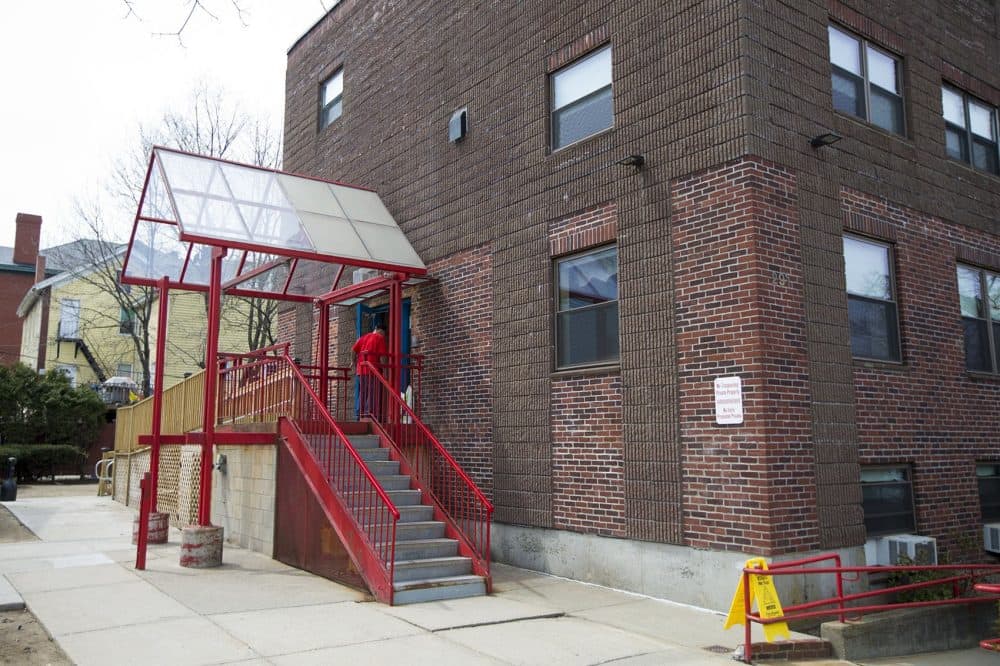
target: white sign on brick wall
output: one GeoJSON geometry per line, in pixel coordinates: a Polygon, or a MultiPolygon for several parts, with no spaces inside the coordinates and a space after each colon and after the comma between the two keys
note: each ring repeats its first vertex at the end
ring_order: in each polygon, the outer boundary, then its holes
{"type": "Polygon", "coordinates": [[[714,380],[715,407],[717,424],[743,424],[743,409],[741,377],[736,376],[720,377],[714,380]]]}

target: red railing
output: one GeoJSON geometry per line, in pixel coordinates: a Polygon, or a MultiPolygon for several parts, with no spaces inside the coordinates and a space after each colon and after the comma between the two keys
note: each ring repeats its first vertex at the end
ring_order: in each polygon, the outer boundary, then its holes
{"type": "MultiPolygon", "coordinates": [[[[326,386],[326,404],[327,410],[335,420],[343,422],[353,420],[354,406],[353,374],[351,368],[341,367],[331,367],[327,369],[326,386]]],[[[322,367],[315,365],[300,365],[299,367],[310,386],[318,396],[322,396],[321,383],[322,367]]]]}
{"type": "Polygon", "coordinates": [[[395,557],[396,529],[400,514],[387,494],[325,407],[301,370],[286,353],[282,356],[248,355],[220,370],[219,416],[222,423],[270,422],[281,420],[280,431],[286,438],[299,440],[291,443],[289,447],[338,533],[376,596],[391,604],[395,557]],[[306,449],[314,465],[310,465],[297,454],[306,449]]]}
{"type": "Polygon", "coordinates": [[[399,455],[403,473],[410,474],[441,513],[444,521],[459,541],[464,552],[472,558],[475,572],[489,579],[490,526],[493,507],[490,502],[437,439],[420,420],[415,410],[410,407],[375,366],[366,362],[362,364],[360,408],[361,416],[369,418],[399,455]]]}
{"type": "MultiPolygon", "coordinates": [[[[989,594],[1000,595],[1000,584],[990,583],[979,583],[974,585],[974,590],[989,594]]],[[[1000,652],[1000,638],[992,638],[980,641],[980,647],[989,651],[1000,652]]]]}
{"type": "Polygon", "coordinates": [[[1000,585],[995,591],[976,584],[977,580],[1000,573],[1000,565],[979,565],[847,566],[841,566],[840,555],[829,554],[801,559],[770,563],[767,569],[743,568],[744,612],[744,663],[752,663],[752,649],[751,630],[752,623],[767,624],[836,615],[840,622],[844,622],[847,615],[858,616],[865,614],[907,608],[1000,601],[1000,585]],[[761,619],[760,612],[751,612],[750,575],[784,576],[791,575],[835,575],[836,596],[783,607],[783,616],[761,619]],[[859,580],[861,574],[910,574],[928,571],[945,572],[942,577],[849,594],[842,592],[845,580],[852,582],[859,580]],[[938,586],[951,586],[951,598],[917,601],[860,605],[850,605],[866,599],[908,592],[938,586]],[[990,596],[961,596],[974,588],[981,591],[990,592],[990,596]],[[835,566],[807,567],[812,564],[831,561],[835,566]]]}

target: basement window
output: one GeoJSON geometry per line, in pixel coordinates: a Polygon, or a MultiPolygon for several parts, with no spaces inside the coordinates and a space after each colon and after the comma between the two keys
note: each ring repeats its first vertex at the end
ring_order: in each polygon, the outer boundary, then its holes
{"type": "Polygon", "coordinates": [[[909,467],[869,467],[861,470],[861,482],[864,523],[868,536],[913,532],[915,528],[915,521],[912,488],[909,467]]]}

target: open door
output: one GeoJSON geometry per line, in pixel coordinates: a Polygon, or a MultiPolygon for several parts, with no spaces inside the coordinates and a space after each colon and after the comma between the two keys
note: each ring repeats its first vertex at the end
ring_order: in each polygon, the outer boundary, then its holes
{"type": "MultiPolygon", "coordinates": [[[[356,339],[373,330],[375,323],[379,322],[388,326],[389,310],[388,304],[372,307],[359,303],[356,312],[356,339]]],[[[401,353],[405,355],[411,354],[411,338],[410,321],[411,303],[410,298],[402,299],[402,330],[401,353]]],[[[354,414],[357,419],[360,407],[360,383],[356,375],[354,380],[355,388],[354,414]]],[[[404,368],[402,375],[401,392],[410,383],[409,370],[404,368]]]]}

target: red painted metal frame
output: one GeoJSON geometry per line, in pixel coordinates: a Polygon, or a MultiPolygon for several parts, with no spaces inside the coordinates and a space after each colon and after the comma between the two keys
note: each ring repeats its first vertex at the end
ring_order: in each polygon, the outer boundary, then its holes
{"type": "Polygon", "coordinates": [[[767,570],[748,568],[742,570],[744,598],[744,663],[752,663],[751,623],[767,624],[819,617],[836,616],[840,622],[846,621],[846,616],[908,608],[1000,601],[1000,584],[995,589],[982,590],[980,584],[975,584],[976,579],[1000,573],[1000,565],[988,565],[970,564],[966,565],[900,566],[841,566],[840,555],[826,554],[808,558],[771,563],[767,570]],[[787,575],[820,575],[831,574],[836,576],[837,596],[786,606],[781,617],[763,618],[751,611],[750,575],[782,576],[787,575]],[[856,580],[864,573],[913,573],[928,571],[955,572],[957,575],[845,595],[843,591],[844,574],[852,575],[851,580],[856,580]],[[848,603],[868,598],[938,586],[952,584],[953,598],[939,600],[848,606],[848,603]],[[967,588],[988,592],[993,596],[975,597],[960,597],[963,585],[967,588]],[[833,560],[834,566],[810,567],[806,565],[833,560]],[[835,608],[815,609],[833,604],[835,608]]]}
{"type": "Polygon", "coordinates": [[[151,480],[151,510],[156,513],[158,505],[158,474],[160,454],[162,423],[162,411],[165,356],[165,345],[168,327],[168,279],[164,276],[159,282],[158,325],[156,347],[156,365],[154,375],[153,400],[152,407],[152,444],[150,464],[151,480]]]}
{"type": "Polygon", "coordinates": [[[145,570],[146,560],[148,537],[148,526],[149,522],[151,498],[151,472],[146,472],[140,482],[140,505],[138,518],[137,549],[135,567],[138,570],[145,570]]]}
{"type": "Polygon", "coordinates": [[[207,318],[208,329],[207,333],[205,381],[203,413],[203,441],[201,449],[199,509],[198,516],[199,525],[208,527],[211,523],[211,500],[213,441],[216,423],[217,384],[219,375],[218,350],[221,303],[221,284],[222,262],[226,254],[226,248],[215,248],[212,254],[212,259],[207,318]]]}
{"type": "MultiPolygon", "coordinates": [[[[981,583],[973,585],[976,591],[992,594],[1000,595],[1000,584],[988,583],[981,583]]],[[[981,648],[991,651],[1000,652],[1000,638],[983,639],[979,644],[981,648]]]]}
{"type": "MultiPolygon", "coordinates": [[[[464,554],[472,559],[474,572],[486,578],[488,591],[492,588],[490,570],[490,525],[494,508],[492,504],[435,436],[427,428],[373,364],[364,361],[382,392],[367,403],[374,408],[365,414],[390,446],[394,460],[399,460],[402,473],[411,475],[423,490],[424,499],[434,506],[436,517],[445,522],[451,537],[457,539],[464,554]]],[[[398,366],[391,374],[398,377],[398,366]]]]}
{"type": "Polygon", "coordinates": [[[335,303],[342,300],[361,297],[373,292],[390,289],[395,279],[378,276],[380,277],[371,278],[362,282],[330,291],[317,297],[316,300],[322,303],[335,303]]]}
{"type": "Polygon", "coordinates": [[[318,346],[318,355],[319,373],[321,380],[319,383],[319,397],[322,405],[328,408],[329,404],[329,330],[330,326],[329,322],[330,306],[326,301],[319,304],[319,318],[320,324],[318,346]]]}

